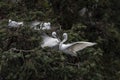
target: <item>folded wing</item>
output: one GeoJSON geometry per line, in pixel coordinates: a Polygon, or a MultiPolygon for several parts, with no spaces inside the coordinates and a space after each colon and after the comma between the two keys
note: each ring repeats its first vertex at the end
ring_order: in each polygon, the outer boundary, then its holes
{"type": "Polygon", "coordinates": [[[47,35],[46,35],[42,36],[42,38],[43,40],[41,46],[42,48],[47,47],[53,47],[59,44],[59,40],[55,38],[50,37],[47,35]]]}

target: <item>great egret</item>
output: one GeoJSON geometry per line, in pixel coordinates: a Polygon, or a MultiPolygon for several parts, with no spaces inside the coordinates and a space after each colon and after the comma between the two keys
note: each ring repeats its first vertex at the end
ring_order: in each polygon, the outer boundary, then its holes
{"type": "Polygon", "coordinates": [[[75,52],[82,50],[87,47],[95,45],[97,43],[87,42],[83,41],[70,43],[71,44],[62,44],[67,41],[68,37],[67,33],[64,33],[63,36],[64,37],[63,41],[60,42],[59,46],[59,50],[63,51],[64,53],[69,54],[72,56],[77,56],[77,53],[75,52]]]}
{"type": "Polygon", "coordinates": [[[34,28],[36,30],[50,30],[51,28],[51,23],[49,22],[45,22],[36,21],[32,22],[30,26],[34,28]]]}
{"type": "Polygon", "coordinates": [[[45,30],[50,30],[51,28],[51,23],[50,22],[46,22],[41,25],[43,26],[40,26],[40,29],[45,30]]]}
{"type": "Polygon", "coordinates": [[[23,22],[19,22],[13,21],[10,19],[9,20],[8,26],[11,27],[19,27],[24,25],[23,22]]]}
{"type": "Polygon", "coordinates": [[[47,47],[51,47],[51,48],[55,46],[59,45],[60,41],[56,36],[56,32],[52,32],[52,36],[54,37],[50,37],[47,35],[46,34],[41,36],[43,40],[42,44],[41,45],[42,48],[47,47]]]}

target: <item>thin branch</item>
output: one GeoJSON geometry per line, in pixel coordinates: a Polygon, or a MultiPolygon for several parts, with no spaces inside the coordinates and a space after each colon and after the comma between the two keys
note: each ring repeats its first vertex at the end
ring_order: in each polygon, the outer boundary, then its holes
{"type": "Polygon", "coordinates": [[[34,50],[24,50],[13,48],[11,48],[10,51],[22,52],[29,53],[30,52],[34,52],[34,50]]]}

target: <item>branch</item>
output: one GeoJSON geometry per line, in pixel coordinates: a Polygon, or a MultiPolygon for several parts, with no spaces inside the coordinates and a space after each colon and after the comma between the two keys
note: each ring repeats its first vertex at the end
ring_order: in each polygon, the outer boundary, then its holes
{"type": "Polygon", "coordinates": [[[14,48],[11,48],[10,51],[21,52],[27,53],[32,52],[34,52],[34,50],[22,50],[14,48]]]}

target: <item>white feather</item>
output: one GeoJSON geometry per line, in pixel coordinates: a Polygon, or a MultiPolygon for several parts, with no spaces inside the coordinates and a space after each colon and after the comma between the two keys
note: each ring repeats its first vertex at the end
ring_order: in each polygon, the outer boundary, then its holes
{"type": "Polygon", "coordinates": [[[97,43],[87,42],[83,41],[70,43],[71,44],[63,44],[66,40],[67,42],[67,33],[64,33],[63,36],[64,36],[64,40],[59,44],[59,49],[64,52],[64,53],[69,54],[72,56],[77,56],[77,53],[75,52],[85,49],[83,48],[87,48],[87,47],[95,45],[97,43]]]}
{"type": "Polygon", "coordinates": [[[42,24],[44,25],[40,28],[43,30],[50,30],[51,29],[51,25],[50,22],[46,22],[42,24]]]}
{"type": "Polygon", "coordinates": [[[9,20],[8,26],[11,27],[19,27],[24,25],[24,23],[23,22],[19,22],[13,21],[10,19],[9,20]]]}
{"type": "Polygon", "coordinates": [[[50,30],[51,28],[51,23],[49,22],[43,22],[36,21],[32,22],[30,26],[34,28],[36,30],[50,30]]]}
{"type": "Polygon", "coordinates": [[[30,26],[33,27],[35,27],[41,23],[38,21],[33,21],[30,26]]]}
{"type": "Polygon", "coordinates": [[[43,43],[41,45],[42,48],[47,47],[53,47],[59,44],[60,41],[56,38],[52,38],[55,36],[51,37],[50,37],[46,35],[42,35],[43,43]]]}

